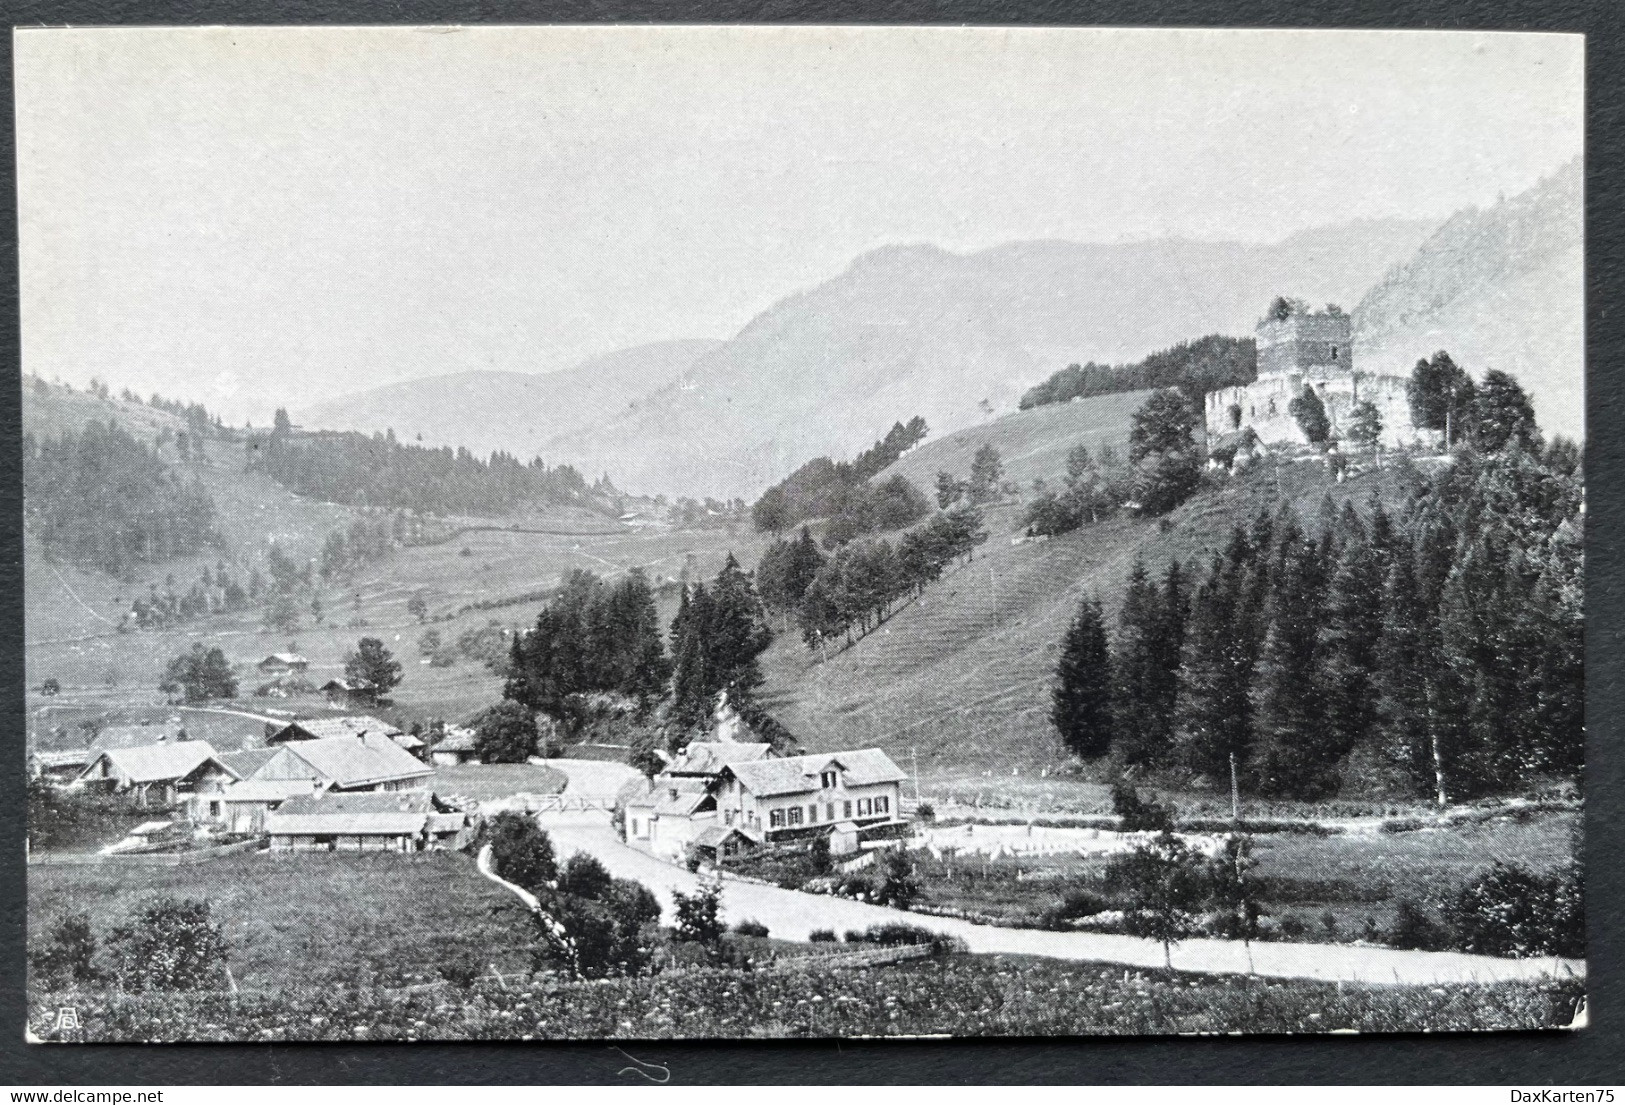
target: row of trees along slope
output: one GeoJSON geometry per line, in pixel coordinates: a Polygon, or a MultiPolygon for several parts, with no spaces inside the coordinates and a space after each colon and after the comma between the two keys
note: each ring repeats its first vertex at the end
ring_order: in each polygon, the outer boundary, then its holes
{"type": "Polygon", "coordinates": [[[924,495],[907,480],[899,476],[875,485],[872,480],[928,434],[928,426],[918,415],[906,423],[896,422],[887,434],[851,462],[836,462],[827,457],[814,458],[765,492],[751,508],[756,530],[778,534],[804,522],[825,519],[826,544],[830,547],[863,534],[897,529],[923,518],[929,507],[924,495]]]}
{"type": "Polygon", "coordinates": [[[1081,758],[1177,776],[1223,779],[1235,765],[1241,785],[1258,794],[1300,798],[1324,797],[1346,786],[1430,795],[1439,803],[1578,775],[1583,755],[1583,475],[1578,447],[1560,438],[1544,447],[1530,417],[1481,419],[1485,412],[1524,409],[1503,395],[1478,411],[1473,433],[1446,465],[1428,475],[1400,462],[1409,491],[1393,513],[1374,498],[1361,509],[1327,503],[1308,525],[1287,506],[1236,525],[1226,547],[1201,566],[1170,565],[1159,581],[1135,568],[1114,634],[1108,631],[1098,599],[1085,599],[1062,644],[1051,718],[1065,744],[1081,758]]]}
{"type": "Polygon", "coordinates": [[[294,432],[285,411],[278,409],[273,429],[248,440],[249,465],[299,495],[347,505],[400,508],[435,514],[502,515],[529,504],[611,509],[618,493],[604,481],[591,486],[570,465],[547,467],[539,458],[526,463],[500,451],[483,461],[465,449],[433,448],[397,442],[392,431],[371,436],[353,432],[294,432]]]}
{"type": "Polygon", "coordinates": [[[1019,403],[1021,410],[1098,395],[1146,389],[1179,388],[1194,396],[1225,387],[1249,383],[1256,379],[1256,341],[1251,338],[1234,338],[1213,334],[1152,353],[1141,362],[1119,365],[1071,364],[1025,392],[1019,403]]]}

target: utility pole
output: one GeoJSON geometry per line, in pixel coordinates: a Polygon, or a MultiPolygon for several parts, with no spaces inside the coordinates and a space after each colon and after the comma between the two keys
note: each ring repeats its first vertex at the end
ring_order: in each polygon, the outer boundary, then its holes
{"type": "Polygon", "coordinates": [[[916,747],[911,745],[911,762],[915,793],[916,806],[918,806],[921,796],[920,791],[919,776],[916,747]]]}
{"type": "Polygon", "coordinates": [[[1239,811],[1239,795],[1237,761],[1236,755],[1233,750],[1229,755],[1232,807],[1232,821],[1239,825],[1240,820],[1239,811]]]}

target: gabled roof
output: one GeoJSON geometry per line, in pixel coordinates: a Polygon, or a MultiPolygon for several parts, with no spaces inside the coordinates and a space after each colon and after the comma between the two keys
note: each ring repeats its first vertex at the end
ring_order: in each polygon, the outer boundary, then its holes
{"type": "Polygon", "coordinates": [[[658,815],[675,816],[686,816],[693,813],[709,796],[709,787],[706,780],[695,778],[657,779],[652,795],[654,812],[658,815]]]}
{"type": "Polygon", "coordinates": [[[731,837],[738,836],[753,844],[760,843],[759,839],[738,826],[711,826],[701,831],[695,838],[694,843],[699,846],[714,847],[719,845],[731,837]]]}
{"type": "Polygon", "coordinates": [[[278,752],[276,747],[238,750],[219,754],[219,759],[241,778],[246,779],[253,774],[278,752]]]}
{"type": "Polygon", "coordinates": [[[865,749],[727,764],[726,770],[734,774],[747,789],[762,797],[821,790],[819,774],[834,764],[841,770],[843,785],[860,786],[903,781],[907,775],[880,749],[865,749]]]}
{"type": "Polygon", "coordinates": [[[404,732],[400,727],[369,715],[348,715],[344,716],[294,720],[275,733],[270,739],[283,741],[306,739],[319,739],[337,736],[359,736],[370,733],[392,736],[404,732]],[[298,733],[308,735],[301,738],[298,733]]]}
{"type": "Polygon", "coordinates": [[[386,737],[370,735],[366,737],[336,736],[313,740],[287,742],[278,749],[302,760],[321,776],[339,787],[350,787],[431,775],[433,770],[386,737]]]}
{"type": "Polygon", "coordinates": [[[217,757],[211,745],[205,741],[187,741],[132,748],[107,749],[99,753],[82,774],[87,774],[104,759],[130,782],[136,784],[180,780],[189,776],[206,764],[212,763],[227,773],[236,776],[234,772],[217,757]]]}
{"type": "Polygon", "coordinates": [[[245,779],[231,785],[220,792],[217,799],[229,802],[259,802],[278,801],[311,794],[314,790],[313,781],[308,779],[245,779]]]}
{"type": "Polygon", "coordinates": [[[771,755],[771,745],[766,743],[746,743],[727,741],[711,742],[692,742],[666,767],[666,772],[675,775],[714,775],[719,773],[725,765],[731,762],[748,762],[762,759],[771,755]]]}
{"type": "Polygon", "coordinates": [[[297,666],[308,665],[307,659],[300,654],[288,652],[270,654],[261,661],[260,666],[279,663],[290,666],[297,666]]]}

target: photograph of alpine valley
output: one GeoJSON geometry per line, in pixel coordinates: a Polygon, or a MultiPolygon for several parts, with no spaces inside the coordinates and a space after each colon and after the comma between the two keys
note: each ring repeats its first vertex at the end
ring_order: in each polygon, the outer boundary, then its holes
{"type": "Polygon", "coordinates": [[[27,720],[10,753],[26,766],[28,1038],[37,1044],[1521,1031],[1585,1025],[1583,39],[1551,34],[818,27],[486,27],[26,29],[17,33],[27,720]]]}

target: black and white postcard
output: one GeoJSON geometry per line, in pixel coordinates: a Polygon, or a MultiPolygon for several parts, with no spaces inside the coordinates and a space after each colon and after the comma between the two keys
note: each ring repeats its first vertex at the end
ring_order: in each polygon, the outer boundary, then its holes
{"type": "Polygon", "coordinates": [[[20,246],[27,720],[11,751],[27,778],[28,1039],[72,1043],[1477,1032],[1584,1026],[1584,38],[1567,34],[926,27],[487,26],[26,29],[14,34],[20,246]]]}

